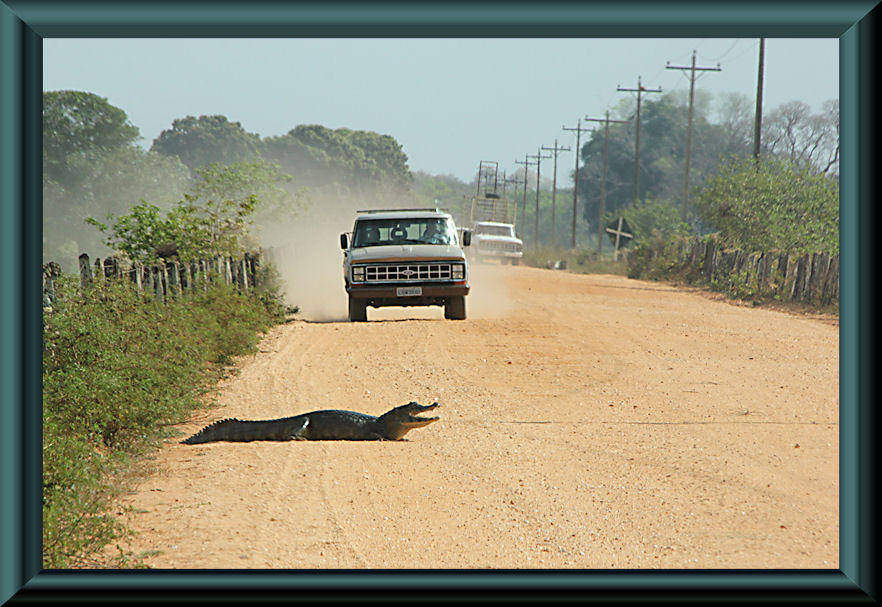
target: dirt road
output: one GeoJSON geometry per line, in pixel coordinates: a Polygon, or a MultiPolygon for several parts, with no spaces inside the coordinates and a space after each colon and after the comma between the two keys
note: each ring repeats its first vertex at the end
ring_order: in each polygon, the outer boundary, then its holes
{"type": "Polygon", "coordinates": [[[369,323],[295,321],[271,330],[256,355],[240,360],[240,374],[222,382],[219,407],[180,427],[188,434],[217,418],[265,419],[325,408],[345,408],[377,415],[405,401],[441,402],[439,422],[410,433],[407,442],[217,443],[187,447],[170,441],[157,460],[159,471],[123,501],[137,510],[128,520],[139,535],[129,548],[161,551],[146,561],[159,568],[838,568],[838,326],[830,323],[711,300],[700,294],[614,276],[587,276],[522,267],[475,268],[468,321],[444,321],[440,308],[369,310],[369,323]]]}

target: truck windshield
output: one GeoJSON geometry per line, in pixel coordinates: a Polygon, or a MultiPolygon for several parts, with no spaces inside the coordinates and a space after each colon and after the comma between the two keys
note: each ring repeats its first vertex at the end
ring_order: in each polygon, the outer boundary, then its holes
{"type": "Polygon", "coordinates": [[[507,226],[489,225],[476,225],[476,233],[497,236],[512,236],[511,227],[507,226]]]}
{"type": "Polygon", "coordinates": [[[352,244],[353,248],[400,244],[456,244],[455,231],[450,220],[446,218],[427,218],[366,219],[357,221],[354,231],[352,244]]]}

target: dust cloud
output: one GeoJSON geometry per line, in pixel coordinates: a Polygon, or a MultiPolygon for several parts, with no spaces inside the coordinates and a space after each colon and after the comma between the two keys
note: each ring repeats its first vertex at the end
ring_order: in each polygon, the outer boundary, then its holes
{"type": "Polygon", "coordinates": [[[355,212],[354,205],[351,210],[324,214],[312,213],[300,216],[289,223],[262,228],[261,240],[277,268],[283,284],[282,289],[287,304],[298,306],[300,317],[308,320],[324,322],[348,320],[347,303],[342,270],[343,254],[339,244],[339,234],[351,230],[355,212]]]}
{"type": "Polygon", "coordinates": [[[467,309],[468,317],[480,319],[504,317],[513,309],[513,305],[509,288],[505,280],[505,276],[509,266],[501,267],[498,262],[477,263],[471,262],[469,265],[471,290],[467,298],[467,309]]]}
{"type": "MultiPolygon", "coordinates": [[[[397,208],[415,206],[412,202],[352,201],[337,199],[329,204],[317,205],[287,222],[259,227],[259,239],[279,271],[286,303],[299,307],[298,317],[315,322],[348,321],[348,309],[342,269],[343,253],[339,244],[339,234],[351,231],[356,211],[367,208],[397,208]]],[[[469,262],[471,291],[467,299],[468,318],[498,318],[507,314],[513,307],[503,275],[506,269],[495,263],[480,264],[469,262]]],[[[412,308],[368,308],[368,318],[421,318],[444,319],[440,307],[412,308]]]]}

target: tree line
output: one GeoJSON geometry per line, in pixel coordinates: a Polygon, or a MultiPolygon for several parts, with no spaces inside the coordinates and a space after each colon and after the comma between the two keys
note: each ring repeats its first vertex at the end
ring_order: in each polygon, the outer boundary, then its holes
{"type": "MultiPolygon", "coordinates": [[[[602,196],[604,129],[600,127],[587,134],[579,150],[577,247],[597,246],[598,220],[605,225],[623,215],[634,230],[637,243],[653,236],[664,238],[675,233],[698,235],[717,232],[726,245],[758,250],[776,249],[835,252],[838,248],[839,101],[827,100],[816,114],[804,101],[788,101],[763,116],[759,163],[753,160],[754,103],[746,94],[726,93],[714,98],[709,92],[697,90],[694,107],[689,199],[685,223],[682,216],[686,131],[688,127],[688,97],[679,91],[642,102],[639,186],[636,201],[634,194],[635,100],[623,99],[610,116],[629,123],[610,125],[607,153],[605,215],[598,217],[602,196]]],[[[539,243],[534,236],[535,206],[535,168],[527,176],[528,195],[519,231],[527,247],[551,244],[551,191],[549,161],[543,163],[539,210],[539,243]]],[[[453,177],[415,173],[415,192],[424,201],[454,202],[475,192],[476,181],[466,182],[453,177]]],[[[572,219],[572,181],[574,173],[570,167],[565,186],[558,181],[555,229],[559,246],[568,242],[572,219]]],[[[523,167],[508,176],[524,184],[523,167]]],[[[511,184],[507,194],[514,196],[511,184]]]]}
{"type": "MultiPolygon", "coordinates": [[[[683,94],[669,93],[655,100],[644,100],[641,111],[641,142],[638,193],[634,197],[634,100],[625,100],[616,108],[617,117],[630,123],[611,125],[609,132],[604,223],[623,214],[634,229],[636,239],[645,239],[655,232],[663,236],[675,232],[697,234],[718,232],[725,243],[754,250],[815,247],[814,251],[838,249],[839,101],[827,100],[816,114],[802,101],[786,102],[763,116],[759,159],[753,159],[754,111],[752,100],[744,94],[728,93],[718,98],[715,108],[709,93],[697,91],[694,106],[689,198],[683,223],[684,171],[688,102],[683,94]]],[[[596,225],[601,197],[604,133],[597,128],[580,149],[579,193],[586,221],[596,225]]]]}
{"type": "Polygon", "coordinates": [[[91,92],[64,90],[43,93],[43,258],[72,259],[85,250],[103,254],[126,243],[134,258],[173,252],[224,253],[228,247],[243,245],[249,237],[248,223],[269,225],[334,196],[366,197],[411,195],[412,177],[402,147],[392,136],[346,128],[332,129],[319,125],[298,125],[283,135],[262,138],[222,115],[187,116],[176,120],[145,149],[138,144],[142,137],[124,110],[91,92]]]}

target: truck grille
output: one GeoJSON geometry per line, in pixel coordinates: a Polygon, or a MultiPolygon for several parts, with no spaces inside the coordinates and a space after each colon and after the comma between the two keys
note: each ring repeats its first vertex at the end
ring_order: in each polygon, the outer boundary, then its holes
{"type": "Polygon", "coordinates": [[[489,250],[502,251],[521,251],[521,247],[518,243],[513,243],[490,241],[486,241],[481,243],[480,248],[489,250]]]}
{"type": "Polygon", "coordinates": [[[431,281],[452,280],[451,263],[414,263],[412,264],[390,265],[369,265],[365,267],[365,282],[387,282],[391,281],[402,282],[431,281]]]}

